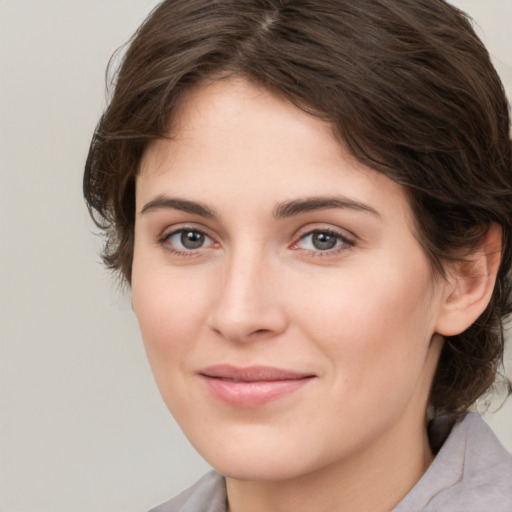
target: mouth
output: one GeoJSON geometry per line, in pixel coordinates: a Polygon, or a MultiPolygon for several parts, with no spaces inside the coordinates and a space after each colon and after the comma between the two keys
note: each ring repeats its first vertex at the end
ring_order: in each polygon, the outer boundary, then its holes
{"type": "Polygon", "coordinates": [[[236,367],[229,365],[218,365],[202,369],[199,373],[210,393],[217,399],[233,407],[240,408],[256,408],[285,397],[297,391],[312,381],[317,376],[310,373],[297,372],[285,369],[264,366],[236,367]]]}

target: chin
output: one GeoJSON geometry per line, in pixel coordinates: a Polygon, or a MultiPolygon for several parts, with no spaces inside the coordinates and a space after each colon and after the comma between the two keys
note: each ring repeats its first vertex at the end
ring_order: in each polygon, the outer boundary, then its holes
{"type": "Polygon", "coordinates": [[[198,439],[189,438],[196,449],[205,460],[217,471],[224,476],[233,479],[243,481],[281,481],[290,480],[321,469],[325,465],[331,463],[330,454],[318,458],[311,455],[318,452],[313,445],[307,446],[308,442],[302,442],[283,432],[268,432],[268,429],[255,428],[254,430],[245,424],[244,430],[233,432],[215,439],[202,437],[200,442],[194,442],[198,439]]]}
{"type": "MultiPolygon", "coordinates": [[[[278,451],[268,447],[247,446],[241,443],[230,442],[228,446],[221,446],[220,449],[213,449],[210,447],[206,450],[198,450],[208,463],[221,474],[229,478],[247,481],[284,480],[294,476],[294,472],[292,467],[293,461],[282,449],[278,451]]],[[[297,459],[297,455],[293,458],[297,459]]]]}
{"type": "Polygon", "coordinates": [[[242,481],[272,481],[276,482],[281,481],[291,480],[309,472],[306,468],[293,466],[293,462],[297,462],[298,457],[296,454],[293,461],[279,454],[279,461],[274,457],[270,456],[266,458],[259,457],[241,456],[236,459],[216,461],[211,461],[210,463],[214,469],[224,476],[231,479],[242,481]]]}

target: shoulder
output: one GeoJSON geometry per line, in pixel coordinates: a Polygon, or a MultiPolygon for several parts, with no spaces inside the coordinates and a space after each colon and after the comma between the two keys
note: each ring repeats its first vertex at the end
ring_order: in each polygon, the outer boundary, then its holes
{"type": "Polygon", "coordinates": [[[461,511],[470,512],[512,512],[512,455],[506,451],[489,427],[479,415],[471,413],[460,423],[455,426],[426,473],[393,512],[457,512],[461,511]]]}
{"type": "Polygon", "coordinates": [[[191,487],[172,499],[152,509],[148,512],[196,512],[199,510],[202,512],[226,512],[226,490],[225,481],[223,477],[215,471],[211,471],[205,475],[191,487]]]}

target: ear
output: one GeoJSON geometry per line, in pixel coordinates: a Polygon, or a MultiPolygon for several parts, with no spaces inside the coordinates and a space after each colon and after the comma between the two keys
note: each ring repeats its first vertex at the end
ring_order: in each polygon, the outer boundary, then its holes
{"type": "Polygon", "coordinates": [[[486,308],[492,295],[501,258],[502,238],[502,231],[500,226],[492,223],[487,232],[483,243],[463,261],[456,262],[448,265],[446,283],[444,295],[436,325],[436,333],[446,336],[453,336],[461,333],[473,324],[486,308]]]}

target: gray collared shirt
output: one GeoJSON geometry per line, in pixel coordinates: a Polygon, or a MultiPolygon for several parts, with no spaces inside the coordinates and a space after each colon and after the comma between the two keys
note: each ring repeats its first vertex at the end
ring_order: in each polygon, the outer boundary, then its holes
{"type": "MultiPolygon", "coordinates": [[[[478,414],[469,413],[464,420],[455,426],[427,471],[412,489],[391,512],[512,512],[512,455],[506,451],[494,434],[478,414]]],[[[212,470],[190,488],[171,500],[151,510],[150,512],[226,512],[226,489],[224,477],[212,470]]]]}

